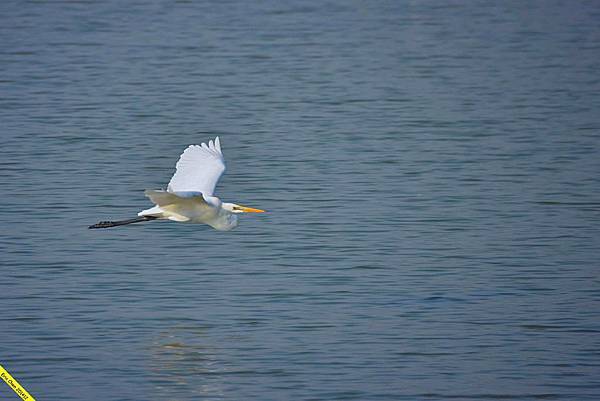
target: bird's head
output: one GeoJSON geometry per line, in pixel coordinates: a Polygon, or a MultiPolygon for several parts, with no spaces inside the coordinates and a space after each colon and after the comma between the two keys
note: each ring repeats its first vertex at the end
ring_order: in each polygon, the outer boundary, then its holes
{"type": "Polygon", "coordinates": [[[266,212],[264,210],[252,208],[232,203],[227,203],[223,202],[221,207],[226,210],[232,213],[262,213],[266,212]]]}

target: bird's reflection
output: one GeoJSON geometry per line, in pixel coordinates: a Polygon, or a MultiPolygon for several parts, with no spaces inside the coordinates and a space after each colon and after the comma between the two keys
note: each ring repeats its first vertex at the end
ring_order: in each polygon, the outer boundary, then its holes
{"type": "Polygon", "coordinates": [[[168,400],[188,399],[192,396],[214,398],[219,398],[223,395],[222,372],[223,365],[218,358],[217,349],[211,345],[205,329],[201,327],[185,326],[176,326],[157,334],[152,341],[149,358],[153,389],[153,394],[156,400],[168,400]]]}

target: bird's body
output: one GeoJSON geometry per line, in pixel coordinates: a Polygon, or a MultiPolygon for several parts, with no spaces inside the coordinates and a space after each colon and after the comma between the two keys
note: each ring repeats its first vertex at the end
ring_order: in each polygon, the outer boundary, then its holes
{"type": "Polygon", "coordinates": [[[104,228],[150,220],[168,220],[185,223],[200,223],[207,224],[219,231],[228,231],[238,226],[238,213],[250,212],[259,213],[264,211],[230,203],[222,202],[219,198],[213,195],[214,189],[220,177],[225,170],[225,166],[218,136],[214,141],[210,140],[207,146],[204,142],[200,145],[190,145],[181,156],[176,166],[176,172],[169,183],[166,190],[146,190],[145,194],[156,205],[152,208],[144,210],[138,213],[139,218],[117,222],[101,222],[89,228],[104,228]]]}
{"type": "Polygon", "coordinates": [[[138,216],[143,217],[147,216],[165,219],[185,223],[202,223],[207,224],[220,231],[227,231],[235,228],[238,224],[238,216],[229,210],[225,209],[219,198],[212,196],[205,199],[202,193],[196,192],[172,192],[156,190],[146,190],[145,193],[152,201],[156,206],[138,213],[138,216]]]}

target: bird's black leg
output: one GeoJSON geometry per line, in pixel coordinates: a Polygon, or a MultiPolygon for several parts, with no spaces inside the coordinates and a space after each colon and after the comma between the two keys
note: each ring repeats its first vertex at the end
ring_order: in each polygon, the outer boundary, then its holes
{"type": "Polygon", "coordinates": [[[141,222],[150,221],[158,218],[151,216],[142,216],[135,218],[126,220],[114,221],[102,221],[88,227],[89,229],[106,228],[114,227],[119,226],[131,224],[141,222]]]}

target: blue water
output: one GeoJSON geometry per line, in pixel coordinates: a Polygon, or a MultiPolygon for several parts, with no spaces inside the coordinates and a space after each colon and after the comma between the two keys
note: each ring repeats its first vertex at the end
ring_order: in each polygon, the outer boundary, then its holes
{"type": "MultiPolygon", "coordinates": [[[[592,1],[482,1],[298,2],[269,0],[256,2],[116,1],[1,1],[0,11],[0,361],[37,400],[490,400],[597,400],[600,396],[600,112],[600,3],[592,1]],[[99,220],[128,218],[151,206],[142,190],[166,187],[182,149],[220,135],[228,169],[216,190],[221,199],[268,210],[268,214],[244,216],[236,231],[222,233],[204,226],[154,222],[107,230],[86,229],[99,220]]],[[[5,384],[0,383],[0,399],[18,399],[5,384]]]]}

